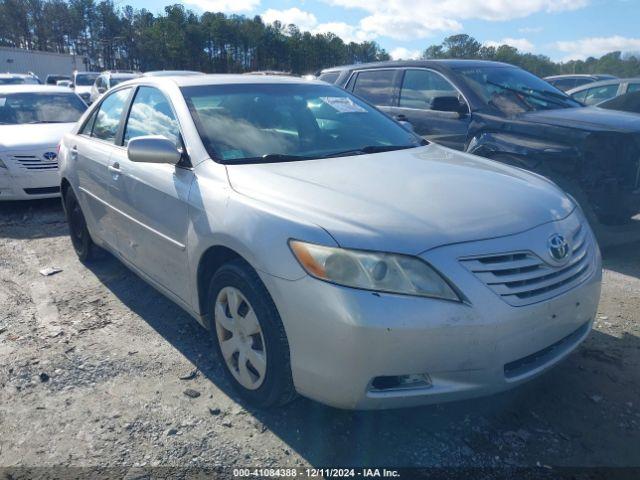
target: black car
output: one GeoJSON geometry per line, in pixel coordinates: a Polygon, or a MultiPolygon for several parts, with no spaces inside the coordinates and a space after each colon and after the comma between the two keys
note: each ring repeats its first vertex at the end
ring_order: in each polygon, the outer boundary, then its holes
{"type": "Polygon", "coordinates": [[[579,201],[592,223],[624,223],[640,210],[640,117],[592,107],[586,107],[531,73],[511,65],[497,62],[466,60],[426,60],[364,64],[328,69],[322,72],[320,78],[335,77],[335,83],[377,106],[398,121],[409,122],[417,133],[442,145],[489,158],[536,172],[553,180],[579,201]]]}
{"type": "Polygon", "coordinates": [[[612,110],[627,112],[636,114],[640,114],[640,91],[636,91],[624,94],[605,101],[598,104],[597,107],[612,110]]]}

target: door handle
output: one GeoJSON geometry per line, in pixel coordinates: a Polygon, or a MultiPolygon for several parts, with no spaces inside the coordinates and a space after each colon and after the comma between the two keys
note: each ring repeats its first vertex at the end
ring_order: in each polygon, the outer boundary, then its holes
{"type": "Polygon", "coordinates": [[[108,169],[112,174],[117,175],[120,173],[120,166],[118,162],[116,162],[113,164],[108,166],[108,169]]]}
{"type": "Polygon", "coordinates": [[[77,145],[75,145],[70,149],[70,153],[72,160],[77,160],[78,153],[78,149],[77,145]]]}
{"type": "Polygon", "coordinates": [[[400,122],[404,121],[404,122],[408,121],[407,117],[403,114],[399,114],[395,116],[394,117],[395,120],[400,122]]]}

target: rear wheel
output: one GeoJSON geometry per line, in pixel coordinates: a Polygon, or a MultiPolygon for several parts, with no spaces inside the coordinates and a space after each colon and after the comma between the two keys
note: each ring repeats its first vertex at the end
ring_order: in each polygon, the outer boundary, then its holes
{"type": "Polygon", "coordinates": [[[63,199],[64,203],[66,216],[69,227],[70,235],[73,247],[80,261],[85,262],[89,262],[96,259],[99,254],[99,248],[94,243],[91,238],[87,228],[86,221],[78,201],[72,189],[68,188],[64,195],[63,199]]]}
{"type": "Polygon", "coordinates": [[[282,405],[294,399],[296,395],[292,380],[288,341],[280,318],[274,303],[261,280],[253,269],[243,261],[235,260],[222,266],[214,275],[211,281],[209,290],[210,314],[210,324],[219,357],[223,362],[227,376],[240,396],[253,406],[265,408],[282,405]]]}

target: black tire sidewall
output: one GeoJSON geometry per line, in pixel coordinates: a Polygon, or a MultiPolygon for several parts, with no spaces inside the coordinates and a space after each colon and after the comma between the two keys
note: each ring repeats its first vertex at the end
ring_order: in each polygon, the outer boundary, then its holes
{"type": "Polygon", "coordinates": [[[261,408],[266,408],[287,403],[293,396],[288,343],[284,334],[284,329],[276,308],[268,292],[253,269],[242,261],[232,261],[222,266],[214,275],[211,281],[208,293],[209,310],[209,325],[217,354],[227,377],[235,389],[242,398],[252,405],[261,408]],[[216,299],[219,292],[225,287],[235,287],[244,295],[251,305],[258,319],[265,340],[267,362],[265,378],[260,387],[255,390],[250,390],[240,385],[228,368],[220,349],[213,312],[216,299]]]}
{"type": "Polygon", "coordinates": [[[65,209],[71,240],[74,250],[81,261],[85,262],[89,260],[91,256],[91,247],[92,242],[86,224],[86,220],[75,195],[70,188],[66,193],[64,199],[65,209]],[[75,238],[74,231],[77,227],[72,220],[73,211],[76,207],[80,210],[80,214],[82,218],[82,235],[80,239],[75,238]]]}

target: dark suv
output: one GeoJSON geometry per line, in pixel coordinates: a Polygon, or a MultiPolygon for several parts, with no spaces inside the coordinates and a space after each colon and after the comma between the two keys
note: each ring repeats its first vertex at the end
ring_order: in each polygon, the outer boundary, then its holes
{"type": "Polygon", "coordinates": [[[640,210],[640,116],[583,106],[543,80],[524,70],[504,63],[472,60],[427,60],[364,64],[327,69],[321,72],[320,78],[331,81],[365,99],[401,122],[409,122],[417,133],[442,145],[486,157],[536,172],[553,180],[579,201],[592,223],[618,224],[626,222],[640,210]]]}

